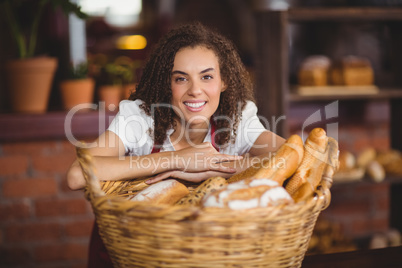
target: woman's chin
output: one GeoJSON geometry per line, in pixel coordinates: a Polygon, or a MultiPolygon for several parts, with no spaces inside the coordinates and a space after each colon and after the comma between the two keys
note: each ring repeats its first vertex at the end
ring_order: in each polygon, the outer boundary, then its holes
{"type": "Polygon", "coordinates": [[[191,118],[188,120],[186,120],[186,124],[189,125],[187,126],[192,128],[195,127],[204,128],[209,125],[209,123],[210,119],[206,117],[201,118],[203,119],[199,118],[195,119],[196,118],[191,118]]]}

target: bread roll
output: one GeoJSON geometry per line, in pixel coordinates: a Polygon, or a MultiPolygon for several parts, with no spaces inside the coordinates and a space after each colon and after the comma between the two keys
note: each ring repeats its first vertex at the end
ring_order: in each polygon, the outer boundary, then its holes
{"type": "Polygon", "coordinates": [[[365,169],[360,167],[357,167],[355,168],[343,171],[341,170],[339,170],[335,173],[333,178],[334,182],[344,182],[359,181],[363,179],[365,173],[365,169]]]}
{"type": "Polygon", "coordinates": [[[339,171],[343,171],[350,170],[356,167],[356,157],[350,152],[345,150],[341,150],[339,154],[339,171]]]}
{"type": "Polygon", "coordinates": [[[206,196],[203,202],[203,207],[213,207],[228,208],[234,210],[248,209],[260,207],[277,206],[277,205],[294,203],[292,199],[285,189],[275,181],[268,179],[260,179],[256,180],[244,180],[230,184],[220,190],[218,190],[206,196]]]}
{"type": "Polygon", "coordinates": [[[225,178],[221,177],[211,177],[198,186],[192,193],[190,193],[181,199],[177,202],[177,205],[199,205],[201,202],[204,196],[222,188],[228,184],[225,178]]]}
{"type": "Polygon", "coordinates": [[[378,161],[374,160],[367,164],[366,171],[370,178],[375,182],[382,182],[385,178],[385,171],[382,165],[380,165],[378,161]]]}
{"type": "Polygon", "coordinates": [[[169,180],[164,180],[151,185],[147,188],[143,190],[131,199],[133,201],[137,201],[150,202],[154,204],[169,204],[173,205],[174,204],[189,193],[189,191],[185,185],[173,179],[167,179],[169,180]]]}
{"type": "Polygon", "coordinates": [[[366,168],[368,164],[376,158],[376,151],[374,148],[370,147],[371,148],[367,148],[360,153],[357,158],[357,166],[362,168],[366,168]]]}
{"type": "MultiPolygon", "coordinates": [[[[323,172],[328,160],[328,149],[327,151],[328,138],[325,131],[321,128],[314,128],[310,133],[306,140],[304,147],[304,155],[301,163],[297,169],[295,173],[291,178],[286,185],[286,189],[292,197],[296,192],[304,183],[309,182],[312,188],[315,189],[321,180],[323,172]]],[[[306,189],[309,187],[302,187],[306,189]]]]}
{"type": "Polygon", "coordinates": [[[387,150],[389,151],[380,152],[376,157],[376,161],[377,161],[383,166],[386,168],[388,165],[393,163],[394,162],[398,162],[402,157],[401,152],[397,150],[387,150]]]}

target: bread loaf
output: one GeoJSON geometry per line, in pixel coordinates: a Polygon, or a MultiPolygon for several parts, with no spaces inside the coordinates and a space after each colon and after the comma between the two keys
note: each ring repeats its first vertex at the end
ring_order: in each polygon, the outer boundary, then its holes
{"type": "Polygon", "coordinates": [[[268,179],[260,179],[256,180],[244,180],[230,184],[220,190],[218,190],[206,196],[203,201],[203,207],[211,207],[228,208],[234,210],[248,209],[260,207],[277,206],[277,205],[294,203],[292,199],[285,189],[275,181],[268,179]]]}
{"type": "MultiPolygon", "coordinates": [[[[295,173],[290,179],[286,185],[286,189],[292,197],[297,191],[304,183],[309,182],[312,188],[315,189],[321,180],[323,172],[328,160],[328,152],[327,148],[328,140],[325,130],[321,128],[314,128],[310,133],[306,140],[304,147],[304,155],[301,163],[297,169],[295,173]]],[[[303,189],[308,189],[305,185],[303,189]]]]}
{"type": "Polygon", "coordinates": [[[308,57],[304,59],[300,66],[298,73],[298,81],[299,85],[304,86],[325,86],[328,84],[327,80],[327,75],[331,62],[329,58],[325,56],[321,55],[314,55],[308,57]]]}
{"type": "Polygon", "coordinates": [[[368,85],[372,85],[374,81],[374,72],[370,62],[367,58],[355,56],[345,56],[333,65],[330,71],[331,80],[334,85],[359,86],[368,85]]]}
{"type": "Polygon", "coordinates": [[[200,205],[201,202],[204,197],[205,196],[217,190],[221,189],[228,184],[225,178],[221,177],[211,177],[198,186],[192,193],[190,193],[181,199],[177,202],[177,205],[200,205]]]}
{"type": "Polygon", "coordinates": [[[150,202],[154,204],[168,204],[172,205],[174,204],[189,193],[189,191],[185,185],[173,179],[167,179],[169,180],[164,180],[151,185],[147,188],[143,190],[131,199],[133,201],[137,201],[150,202]]]}

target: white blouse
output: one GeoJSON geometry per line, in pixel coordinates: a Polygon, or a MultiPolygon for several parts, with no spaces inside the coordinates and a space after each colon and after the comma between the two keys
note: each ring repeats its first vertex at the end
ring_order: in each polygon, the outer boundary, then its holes
{"type": "MultiPolygon", "coordinates": [[[[147,115],[139,106],[144,102],[138,99],[134,101],[128,100],[121,101],[119,107],[119,111],[107,129],[113,132],[120,138],[124,145],[126,153],[137,156],[151,154],[154,144],[154,142],[149,130],[153,131],[153,118],[147,115]]],[[[219,148],[220,153],[235,155],[242,155],[248,152],[261,133],[266,130],[260,121],[257,115],[257,108],[254,102],[248,101],[242,113],[242,117],[237,129],[237,134],[234,143],[230,143],[219,148]]],[[[167,132],[167,137],[160,151],[175,151],[174,146],[170,140],[170,136],[174,130],[170,128],[167,132]]],[[[210,128],[203,142],[211,142],[211,130],[210,128]]]]}

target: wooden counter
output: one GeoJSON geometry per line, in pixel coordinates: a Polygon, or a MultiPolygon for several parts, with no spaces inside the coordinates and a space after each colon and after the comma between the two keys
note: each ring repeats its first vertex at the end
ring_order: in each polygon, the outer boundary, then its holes
{"type": "Polygon", "coordinates": [[[402,246],[397,247],[391,247],[382,249],[368,250],[362,250],[340,253],[316,255],[305,256],[302,266],[302,268],[374,268],[398,268],[402,267],[402,246]]]}

